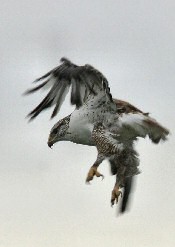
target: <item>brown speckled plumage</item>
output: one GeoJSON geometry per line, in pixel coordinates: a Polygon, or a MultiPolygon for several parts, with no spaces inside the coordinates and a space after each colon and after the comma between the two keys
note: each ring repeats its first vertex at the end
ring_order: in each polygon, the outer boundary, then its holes
{"type": "Polygon", "coordinates": [[[118,147],[116,142],[116,144],[111,142],[112,136],[110,133],[106,133],[105,127],[101,123],[97,123],[94,128],[92,133],[92,137],[96,145],[98,152],[105,155],[106,156],[110,156],[112,155],[121,152],[119,151],[119,147],[118,147]]]}

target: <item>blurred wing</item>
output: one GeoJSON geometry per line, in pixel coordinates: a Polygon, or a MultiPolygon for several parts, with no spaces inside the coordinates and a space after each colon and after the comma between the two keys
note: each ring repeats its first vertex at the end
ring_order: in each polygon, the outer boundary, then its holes
{"type": "Polygon", "coordinates": [[[161,140],[166,140],[169,133],[169,131],[158,123],[156,120],[144,114],[140,113],[131,113],[127,114],[122,114],[119,118],[120,126],[120,130],[123,135],[128,139],[126,140],[138,137],[144,137],[144,139],[147,135],[152,141],[153,142],[157,144],[161,140]]]}
{"type": "Polygon", "coordinates": [[[108,100],[113,103],[112,97],[110,93],[110,88],[109,88],[107,79],[100,72],[90,65],[78,66],[72,63],[65,58],[61,59],[62,64],[49,72],[43,76],[35,80],[35,82],[41,82],[41,84],[33,88],[26,91],[25,94],[29,94],[37,91],[43,88],[50,87],[50,90],[46,96],[38,106],[27,115],[31,118],[29,119],[34,119],[41,111],[55,105],[51,118],[53,118],[58,112],[71,86],[71,104],[76,106],[77,109],[82,106],[87,100],[91,96],[97,95],[103,91],[106,95],[108,100]]]}

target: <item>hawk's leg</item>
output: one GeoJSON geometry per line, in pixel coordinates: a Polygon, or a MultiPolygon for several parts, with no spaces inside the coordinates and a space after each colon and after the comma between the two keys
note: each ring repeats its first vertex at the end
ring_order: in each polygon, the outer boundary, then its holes
{"type": "Polygon", "coordinates": [[[122,192],[120,191],[120,187],[121,189],[124,185],[125,176],[123,175],[125,175],[126,167],[124,166],[125,167],[121,167],[119,168],[117,173],[119,174],[117,175],[116,176],[116,182],[114,187],[112,191],[111,198],[111,206],[113,206],[116,201],[116,205],[118,202],[118,200],[121,195],[122,198],[122,192]]]}
{"type": "Polygon", "coordinates": [[[118,201],[118,200],[121,195],[122,198],[122,192],[120,190],[120,186],[118,182],[116,182],[114,187],[112,191],[111,198],[111,205],[112,207],[115,203],[115,201],[117,205],[118,201]]]}
{"type": "Polygon", "coordinates": [[[102,177],[103,180],[104,176],[100,173],[99,173],[97,169],[98,167],[102,162],[105,158],[103,155],[98,154],[97,160],[95,162],[91,167],[89,171],[86,179],[86,183],[90,183],[89,182],[94,179],[93,178],[94,176],[98,177],[102,177]]]}

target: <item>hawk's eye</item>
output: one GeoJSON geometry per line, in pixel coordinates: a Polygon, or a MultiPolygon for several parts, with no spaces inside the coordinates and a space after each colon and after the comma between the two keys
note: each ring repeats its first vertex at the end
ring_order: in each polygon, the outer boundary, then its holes
{"type": "Polygon", "coordinates": [[[53,134],[57,134],[58,130],[56,127],[52,132],[53,134]]]}

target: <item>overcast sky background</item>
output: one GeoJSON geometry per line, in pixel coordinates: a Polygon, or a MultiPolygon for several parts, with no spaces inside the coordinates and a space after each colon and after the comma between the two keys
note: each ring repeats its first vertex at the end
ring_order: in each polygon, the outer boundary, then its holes
{"type": "Polygon", "coordinates": [[[0,148],[1,152],[0,159],[0,247],[46,247],[55,246],[87,247],[91,246],[102,247],[112,246],[123,247],[154,247],[175,246],[175,209],[175,165],[174,159],[175,153],[174,147],[175,105],[175,0],[159,0],[155,1],[145,0],[120,1],[116,0],[90,0],[86,1],[76,0],[69,1],[57,0],[32,0],[28,1],[16,0],[1,0],[0,17],[0,60],[1,76],[0,91],[1,137],[0,148]],[[104,162],[99,169],[105,176],[105,180],[95,179],[90,187],[85,184],[86,175],[96,156],[96,148],[67,143],[58,143],[51,151],[47,146],[47,140],[50,129],[57,120],[67,115],[72,110],[67,99],[59,115],[53,120],[49,121],[50,111],[43,114],[29,125],[24,116],[45,96],[41,93],[27,97],[21,97],[22,93],[31,86],[30,82],[59,64],[59,60],[63,55],[78,64],[90,63],[103,72],[110,82],[111,90],[114,97],[126,100],[146,112],[151,112],[154,118],[172,131],[168,142],[155,146],[148,140],[140,140],[137,144],[137,149],[140,154],[142,173],[137,177],[133,199],[128,213],[117,217],[117,208],[110,208],[110,198],[115,179],[110,175],[108,163],[104,162]]]}

